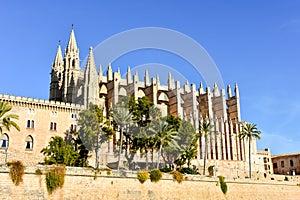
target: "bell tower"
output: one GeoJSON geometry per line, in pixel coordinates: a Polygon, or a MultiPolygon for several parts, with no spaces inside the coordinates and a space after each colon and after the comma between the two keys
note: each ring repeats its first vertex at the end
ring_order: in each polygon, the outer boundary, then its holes
{"type": "Polygon", "coordinates": [[[72,28],[67,47],[65,50],[64,56],[63,58],[60,45],[59,43],[57,51],[52,68],[51,74],[50,93],[50,100],[81,104],[83,103],[82,100],[83,80],[84,76],[83,71],[80,67],[79,48],[78,49],[73,26],[72,28]]]}

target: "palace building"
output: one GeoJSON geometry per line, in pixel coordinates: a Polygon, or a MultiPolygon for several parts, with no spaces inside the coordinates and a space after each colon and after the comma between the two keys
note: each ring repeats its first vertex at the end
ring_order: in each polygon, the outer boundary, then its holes
{"type": "MultiPolygon", "coordinates": [[[[90,49],[84,71],[80,66],[80,56],[74,31],[72,28],[68,44],[63,54],[59,44],[52,66],[49,101],[8,95],[0,95],[0,100],[5,101],[13,105],[12,113],[18,114],[20,118],[18,122],[21,128],[20,133],[15,130],[3,132],[0,145],[1,150],[0,159],[1,164],[9,160],[20,159],[30,166],[43,161],[43,156],[40,152],[48,143],[51,137],[58,135],[64,137],[65,131],[76,128],[76,120],[80,111],[86,108],[89,103],[97,104],[104,109],[104,113],[109,113],[109,109],[113,106],[124,96],[133,96],[137,99],[145,96],[159,108],[164,116],[169,115],[177,116],[192,123],[197,129],[201,120],[209,120],[214,126],[214,131],[219,134],[212,135],[208,142],[208,162],[230,173],[234,169],[246,172],[248,157],[248,143],[238,137],[241,127],[240,100],[239,91],[237,83],[232,89],[229,84],[227,89],[220,88],[215,84],[212,88],[208,87],[204,88],[201,82],[198,89],[195,84],[186,83],[182,86],[169,74],[167,85],[160,84],[159,76],[150,78],[146,70],[141,82],[138,74],[131,74],[131,68],[127,69],[126,77],[122,77],[120,70],[114,73],[110,65],[104,74],[102,68],[98,71],[95,63],[92,46],[90,49]]],[[[203,162],[204,154],[204,138],[199,140],[198,163],[203,162]]],[[[110,158],[114,157],[112,148],[102,147],[106,155],[101,159],[105,163],[110,158]]],[[[254,156],[257,152],[255,140],[253,140],[251,149],[254,156]]]]}

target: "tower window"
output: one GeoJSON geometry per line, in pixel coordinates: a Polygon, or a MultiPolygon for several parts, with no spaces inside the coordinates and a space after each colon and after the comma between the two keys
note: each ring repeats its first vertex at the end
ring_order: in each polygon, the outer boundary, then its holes
{"type": "Polygon", "coordinates": [[[27,120],[27,128],[34,128],[35,127],[34,120],[27,120]]]}
{"type": "Polygon", "coordinates": [[[72,62],[72,67],[75,67],[75,59],[73,59],[72,62]]]}
{"type": "Polygon", "coordinates": [[[25,140],[25,149],[28,150],[32,150],[33,148],[33,140],[32,136],[28,135],[25,140]]]}
{"type": "Polygon", "coordinates": [[[57,123],[55,122],[50,122],[50,130],[52,130],[56,131],[57,129],[57,123]]]}
{"type": "Polygon", "coordinates": [[[70,131],[76,131],[77,127],[75,124],[71,124],[70,129],[70,131]]]}
{"type": "Polygon", "coordinates": [[[0,142],[0,148],[8,148],[9,144],[9,139],[7,134],[5,133],[1,135],[0,142]]]}

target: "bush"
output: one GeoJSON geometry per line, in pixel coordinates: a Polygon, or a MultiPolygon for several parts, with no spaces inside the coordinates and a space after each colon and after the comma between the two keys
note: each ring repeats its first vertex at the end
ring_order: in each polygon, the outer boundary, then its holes
{"type": "Polygon", "coordinates": [[[286,176],[285,175],[284,181],[289,181],[289,178],[286,176]]]}
{"type": "Polygon", "coordinates": [[[226,194],[228,190],[227,185],[225,181],[225,178],[223,176],[219,176],[220,185],[221,191],[224,193],[222,194],[226,194]]]}
{"type": "Polygon", "coordinates": [[[181,183],[184,179],[183,175],[178,171],[174,171],[172,174],[173,178],[174,179],[179,183],[181,183]]]}
{"type": "Polygon", "coordinates": [[[42,175],[43,174],[41,170],[42,169],[36,169],[35,172],[36,175],[42,175]]]}
{"type": "Polygon", "coordinates": [[[159,170],[158,169],[150,171],[150,176],[151,182],[159,182],[157,181],[161,180],[162,176],[162,172],[159,170]]]}
{"type": "Polygon", "coordinates": [[[142,184],[149,179],[149,175],[148,171],[139,171],[137,175],[137,177],[141,184],[142,182],[142,184]]]}
{"type": "Polygon", "coordinates": [[[20,161],[15,161],[7,163],[10,168],[10,170],[9,174],[12,180],[12,181],[15,185],[19,185],[22,181],[23,183],[24,168],[23,163],[20,161]]]}
{"type": "Polygon", "coordinates": [[[214,165],[210,166],[208,168],[209,175],[212,176],[214,175],[214,165]]]}
{"type": "Polygon", "coordinates": [[[181,172],[183,174],[197,174],[197,171],[194,170],[190,168],[182,168],[178,171],[181,172]]]}
{"type": "Polygon", "coordinates": [[[62,188],[64,183],[65,173],[65,166],[63,165],[59,165],[61,166],[56,166],[48,171],[46,174],[46,182],[47,190],[49,194],[53,194],[51,193],[58,188],[62,188]]]}
{"type": "Polygon", "coordinates": [[[218,176],[220,182],[224,182],[225,180],[226,179],[222,176],[218,176]]]}
{"type": "Polygon", "coordinates": [[[163,168],[161,168],[160,171],[166,173],[173,171],[170,169],[172,168],[165,167],[163,168]]]}
{"type": "Polygon", "coordinates": [[[228,189],[227,186],[228,185],[224,182],[219,183],[222,185],[220,185],[221,189],[222,192],[224,193],[222,194],[226,194],[228,189]]]}

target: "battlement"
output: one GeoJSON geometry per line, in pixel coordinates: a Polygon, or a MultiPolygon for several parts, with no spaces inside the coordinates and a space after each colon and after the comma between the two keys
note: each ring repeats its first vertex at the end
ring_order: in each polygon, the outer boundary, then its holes
{"type": "Polygon", "coordinates": [[[79,111],[85,108],[83,107],[85,106],[78,104],[68,103],[56,101],[52,101],[41,99],[28,97],[24,97],[5,94],[0,94],[0,100],[14,104],[26,104],[31,106],[46,107],[54,107],[64,109],[78,110],[79,111]]]}

